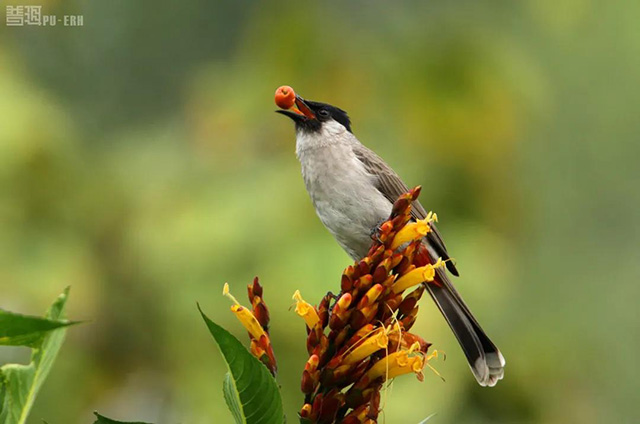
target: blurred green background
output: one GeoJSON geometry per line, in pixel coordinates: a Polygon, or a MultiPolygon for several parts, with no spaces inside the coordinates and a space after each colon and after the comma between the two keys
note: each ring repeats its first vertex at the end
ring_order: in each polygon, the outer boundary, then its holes
{"type": "MultiPolygon", "coordinates": [[[[397,379],[384,397],[386,423],[415,423],[436,412],[430,423],[640,423],[638,352],[640,348],[639,164],[640,58],[639,3],[621,2],[528,0],[520,2],[297,1],[112,0],[2,1],[2,5],[40,4],[45,14],[84,15],[84,27],[0,27],[0,308],[40,315],[67,284],[72,286],[69,317],[91,322],[71,328],[57,362],[36,403],[29,423],[90,423],[94,409],[114,418],[151,421],[158,424],[231,422],[221,393],[224,365],[195,307],[198,301],[211,318],[245,338],[220,291],[225,280],[239,299],[254,275],[260,275],[272,316],[272,331],[287,415],[292,423],[302,402],[298,381],[305,361],[304,325],[289,308],[296,288],[314,304],[328,290],[337,290],[341,271],[350,262],[316,217],[300,176],[291,121],[274,113],[273,92],[286,83],[309,99],[330,102],[350,111],[356,136],[386,159],[410,185],[423,184],[422,203],[440,215],[440,228],[461,272],[457,287],[507,358],[505,379],[493,389],[479,388],[444,321],[427,298],[415,329],[448,357],[433,364],[447,382],[427,370],[424,384],[411,377],[397,379]]],[[[0,362],[28,360],[27,350],[2,348],[0,362]]]]}

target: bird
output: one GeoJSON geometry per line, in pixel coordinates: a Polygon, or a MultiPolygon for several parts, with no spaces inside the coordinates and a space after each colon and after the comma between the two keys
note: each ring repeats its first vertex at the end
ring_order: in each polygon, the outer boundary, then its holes
{"type": "MultiPolygon", "coordinates": [[[[393,203],[402,194],[408,191],[408,187],[391,167],[379,156],[360,142],[353,133],[349,116],[343,109],[329,104],[305,99],[295,93],[295,101],[291,96],[292,107],[275,111],[292,119],[295,124],[296,140],[296,154],[299,160],[304,183],[319,219],[352,259],[358,261],[367,255],[372,243],[372,235],[377,227],[389,217],[393,203]]],[[[446,262],[446,270],[441,267],[437,269],[437,284],[424,284],[456,337],[465,355],[475,379],[482,386],[493,387],[504,375],[505,358],[485,333],[453,285],[447,273],[458,276],[458,271],[448,252],[440,233],[434,223],[422,243],[433,264],[440,258],[446,262]]],[[[426,209],[416,200],[412,205],[412,217],[415,221],[427,217],[426,209]]]]}

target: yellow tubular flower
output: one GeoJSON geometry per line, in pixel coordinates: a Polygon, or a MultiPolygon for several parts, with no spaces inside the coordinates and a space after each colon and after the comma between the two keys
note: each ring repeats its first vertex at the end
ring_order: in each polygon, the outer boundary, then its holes
{"type": "Polygon", "coordinates": [[[418,355],[409,357],[409,351],[399,351],[391,354],[380,360],[367,372],[366,376],[372,381],[384,376],[388,380],[404,374],[413,372],[420,375],[424,365],[424,359],[418,355]]]}
{"type": "Polygon", "coordinates": [[[420,239],[425,236],[430,230],[430,223],[438,220],[436,213],[429,212],[424,219],[406,224],[395,236],[391,244],[393,251],[405,243],[420,239]]]}
{"type": "Polygon", "coordinates": [[[314,328],[316,324],[320,321],[320,319],[314,307],[302,298],[299,290],[296,290],[293,296],[293,298],[296,302],[295,312],[305,320],[306,324],[310,329],[314,328]]]}
{"type": "Polygon", "coordinates": [[[360,308],[364,307],[368,305],[372,305],[384,290],[383,286],[380,284],[376,284],[365,293],[358,306],[360,308]]]}
{"type": "Polygon", "coordinates": [[[348,352],[343,359],[343,364],[352,364],[358,362],[376,352],[379,350],[387,347],[389,339],[384,329],[380,328],[372,333],[369,337],[367,337],[357,344],[355,348],[348,352]]]}
{"type": "Polygon", "coordinates": [[[423,282],[428,282],[433,280],[435,276],[435,267],[430,264],[424,266],[416,268],[399,278],[392,286],[392,291],[397,294],[411,287],[419,284],[423,282]]]}
{"type": "Polygon", "coordinates": [[[307,403],[308,404],[304,404],[299,415],[302,417],[309,417],[312,411],[312,405],[307,403]]]}
{"type": "Polygon", "coordinates": [[[254,339],[259,340],[261,336],[266,334],[260,323],[250,310],[242,306],[230,292],[228,283],[225,283],[223,289],[223,295],[229,298],[234,304],[231,308],[231,310],[240,322],[244,326],[254,339]]]}
{"type": "Polygon", "coordinates": [[[337,308],[338,311],[342,312],[346,311],[351,303],[352,299],[352,295],[349,293],[345,293],[338,299],[334,308],[335,309],[337,308]]]}
{"type": "Polygon", "coordinates": [[[262,335],[266,335],[262,327],[250,310],[238,304],[232,305],[231,310],[236,317],[247,330],[251,335],[254,339],[259,340],[262,335]]]}
{"type": "Polygon", "coordinates": [[[372,422],[376,422],[371,420],[367,417],[367,415],[370,411],[370,406],[368,405],[363,405],[358,408],[350,412],[347,416],[347,418],[352,417],[356,418],[358,423],[367,423],[372,422]]]}

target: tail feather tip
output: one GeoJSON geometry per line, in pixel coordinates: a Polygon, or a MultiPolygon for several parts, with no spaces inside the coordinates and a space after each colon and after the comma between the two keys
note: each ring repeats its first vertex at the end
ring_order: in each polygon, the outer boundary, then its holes
{"type": "Polygon", "coordinates": [[[484,387],[492,387],[496,385],[499,380],[503,379],[504,375],[504,368],[506,361],[500,352],[496,350],[497,351],[487,353],[485,358],[478,358],[472,368],[472,370],[479,384],[484,387]]]}

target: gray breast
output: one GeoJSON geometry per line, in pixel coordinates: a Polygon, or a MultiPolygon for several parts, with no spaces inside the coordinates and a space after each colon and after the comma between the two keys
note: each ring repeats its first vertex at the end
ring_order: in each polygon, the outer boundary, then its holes
{"type": "Polygon", "coordinates": [[[301,162],[304,181],[319,218],[340,244],[354,260],[365,256],[372,242],[371,236],[373,229],[389,216],[392,204],[374,187],[373,176],[367,173],[363,165],[356,157],[348,143],[336,143],[316,148],[306,149],[297,153],[301,162]]]}

